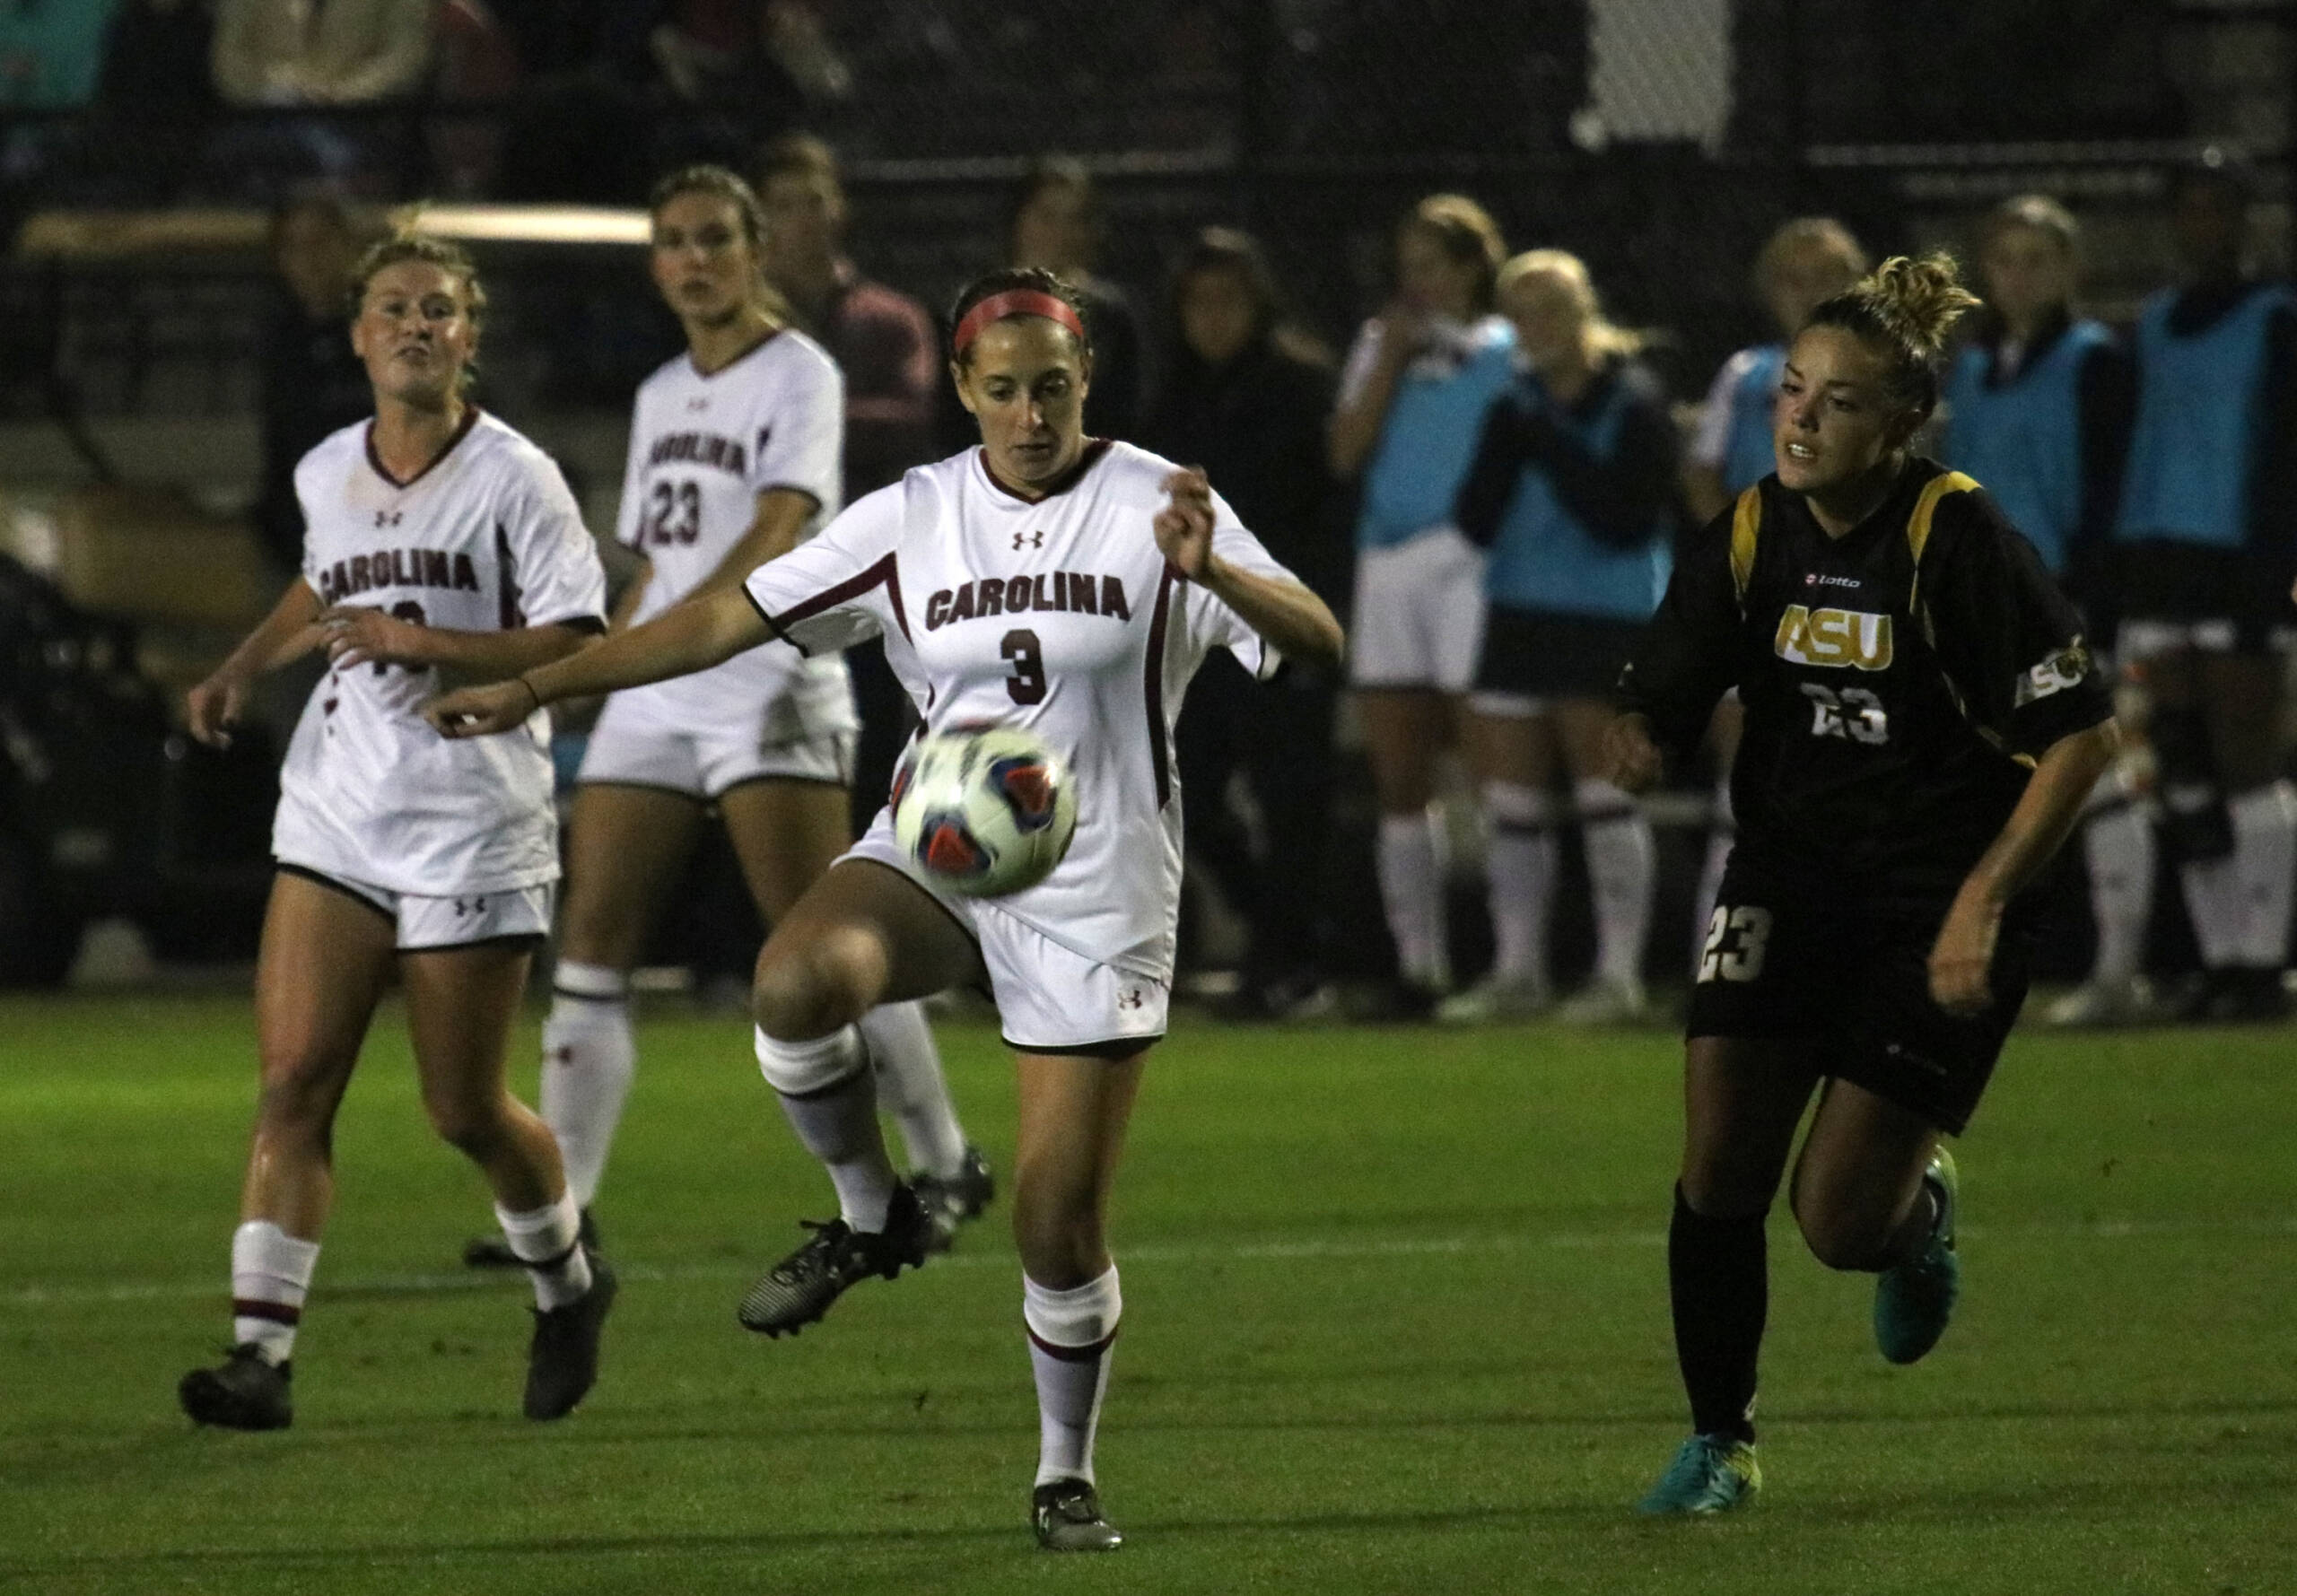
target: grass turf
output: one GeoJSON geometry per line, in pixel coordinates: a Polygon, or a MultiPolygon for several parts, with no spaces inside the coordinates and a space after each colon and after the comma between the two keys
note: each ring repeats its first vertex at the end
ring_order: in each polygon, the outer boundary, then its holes
{"type": "MultiPolygon", "coordinates": [[[[1868,1341],[1869,1280],[1820,1270],[1777,1220],[1764,1400],[1765,1497],[1730,1522],[1650,1524],[1627,1511],[1684,1431],[1667,1330],[1662,1235],[1677,1133],[1677,1044],[1663,1034],[1222,1030],[1188,1019],[1150,1065],[1114,1224],[1129,1307],[1100,1453],[1107,1504],[1133,1540],[1113,1559],[1049,1559],[1024,1528],[1035,1429],[1003,1208],[922,1274],[864,1285],[799,1339],[770,1344],[734,1325],[734,1301],[827,1199],[756,1080],[738,1021],[657,1012],[642,1027],[644,1059],[599,1215],[625,1278],[598,1390],[571,1420],[540,1428],[517,1417],[526,1325],[524,1286],[455,1269],[459,1243],[490,1219],[476,1176],[423,1129],[397,1013],[381,1017],[338,1127],[339,1203],[297,1358],[297,1425],[272,1436],[196,1432],[174,1408],[174,1380],[225,1339],[225,1255],[251,1094],[250,1016],[244,1000],[19,999],[0,1003],[0,1583],[8,1592],[2263,1592],[2297,1589],[2297,1371],[2289,1155],[2297,1129],[2286,1032],[2019,1037],[1962,1152],[1967,1293],[1961,1321],[1925,1365],[1888,1369],[1868,1341]]],[[[952,1079],[974,1133],[1002,1167],[1012,1121],[1008,1064],[985,1028],[943,1026],[952,1079]]]]}

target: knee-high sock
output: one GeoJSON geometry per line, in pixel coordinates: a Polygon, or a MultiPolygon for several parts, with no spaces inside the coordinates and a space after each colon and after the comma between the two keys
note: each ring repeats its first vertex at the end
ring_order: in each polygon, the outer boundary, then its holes
{"type": "Polygon", "coordinates": [[[319,1253],[319,1243],[290,1235],[271,1221],[247,1221],[235,1230],[231,1249],[234,1345],[255,1345],[267,1362],[276,1365],[290,1360],[301,1312],[319,1253]]]}
{"type": "Polygon", "coordinates": [[[2235,839],[2233,863],[2243,911],[2240,963],[2258,968],[2279,969],[2287,964],[2293,888],[2297,879],[2297,795],[2287,781],[2276,781],[2235,796],[2229,805],[2235,839]]]}
{"type": "Polygon", "coordinates": [[[1041,1422],[1040,1461],[1035,1484],[1042,1485],[1073,1478],[1094,1481],[1094,1443],[1107,1382],[1112,1350],[1122,1309],[1118,1271],[1114,1264],[1103,1276],[1079,1287],[1055,1291],[1025,1277],[1024,1316],[1028,1333],[1041,1422]]]}
{"type": "Polygon", "coordinates": [[[1668,1255],[1671,1304],[1678,1358],[1697,1433],[1752,1440],[1759,1355],[1767,1313],[1767,1252],[1763,1215],[1716,1219],[1692,1210],[1678,1186],[1669,1234],[1668,1255]]]}
{"type": "Polygon", "coordinates": [[[626,975],[608,967],[563,961],[554,972],[554,1001],[544,1028],[540,1103],[542,1116],[558,1140],[569,1187],[579,1208],[588,1208],[595,1199],[635,1068],[635,1047],[628,1005],[626,975]]]}
{"type": "Polygon", "coordinates": [[[1548,929],[1559,849],[1553,828],[1553,807],[1545,794],[1519,783],[1489,782],[1482,792],[1491,832],[1487,863],[1489,909],[1495,934],[1494,977],[1503,981],[1544,987],[1549,978],[1548,929]]]}
{"type": "Polygon", "coordinates": [[[567,1305],[588,1293],[594,1280],[587,1252],[579,1243],[580,1211],[570,1189],[556,1201],[529,1211],[512,1212],[497,1204],[494,1211],[511,1251],[528,1270],[538,1308],[547,1311],[567,1305]]]}
{"type": "Polygon", "coordinates": [[[2154,830],[2149,817],[2112,781],[2118,798],[2109,795],[2109,804],[2092,817],[2083,831],[2083,846],[2098,943],[2092,980],[2105,984],[2123,984],[2135,977],[2142,967],[2156,858],[2154,830]]]}
{"type": "Polygon", "coordinates": [[[875,1071],[878,1099],[893,1115],[912,1168],[944,1177],[955,1176],[963,1166],[966,1143],[945,1078],[940,1057],[921,1004],[911,1002],[877,1007],[856,1022],[875,1071]]]}
{"type": "Polygon", "coordinates": [[[1449,971],[1445,929],[1441,853],[1433,815],[1424,812],[1412,815],[1381,816],[1377,845],[1377,872],[1388,925],[1397,950],[1400,971],[1406,978],[1434,986],[1448,985],[1449,971]]]}
{"type": "Polygon", "coordinates": [[[1716,783],[1707,842],[1700,876],[1696,890],[1692,951],[1694,978],[1701,964],[1725,872],[1735,839],[1735,819],[1727,776],[1716,783]]]}
{"type": "Polygon", "coordinates": [[[779,1095],[784,1113],[802,1145],[824,1165],[838,1195],[843,1220],[856,1232],[882,1233],[898,1178],[887,1156],[877,1114],[876,1094],[860,1036],[850,1025],[823,1038],[799,1042],[778,1041],[756,1030],[754,1041],[762,1072],[779,1095]]]}
{"type": "Polygon", "coordinates": [[[1613,984],[1638,984],[1649,928],[1655,845],[1650,824],[1631,796],[1607,781],[1584,780],[1575,784],[1590,876],[1597,937],[1597,976],[1613,984]]]}
{"type": "Polygon", "coordinates": [[[2237,854],[2180,864],[2179,877],[2203,965],[2211,970],[2226,969],[2240,963],[2248,920],[2240,894],[2237,854]]]}

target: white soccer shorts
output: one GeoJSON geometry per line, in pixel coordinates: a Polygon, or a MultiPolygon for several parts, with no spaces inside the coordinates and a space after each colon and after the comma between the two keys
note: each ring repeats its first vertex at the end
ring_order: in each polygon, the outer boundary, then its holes
{"type": "Polygon", "coordinates": [[[370,884],[351,881],[328,871],[282,859],[280,868],[358,901],[396,924],[396,946],[399,952],[437,951],[502,940],[546,938],[552,924],[555,885],[547,883],[526,887],[438,897],[404,894],[370,884]]]}
{"type": "Polygon", "coordinates": [[[610,694],[590,736],[576,782],[624,784],[664,789],[709,801],[749,781],[776,779],[851,786],[853,775],[854,716],[847,678],[842,669],[833,676],[809,673],[795,677],[791,691],[774,695],[747,714],[717,719],[697,714],[676,698],[640,688],[610,694]]]}
{"type": "Polygon", "coordinates": [[[1398,545],[1359,551],[1351,622],[1350,682],[1361,688],[1431,688],[1452,693],[1465,693],[1473,682],[1479,660],[1485,613],[1484,554],[1458,530],[1448,527],[1432,529],[1398,545]]]}
{"type": "Polygon", "coordinates": [[[865,834],[841,859],[861,859],[898,871],[926,892],[973,935],[981,951],[1007,1045],[1024,1051],[1066,1051],[1137,1041],[1144,1049],[1166,1033],[1170,996],[1169,981],[1100,963],[1046,936],[991,900],[967,897],[935,884],[904,856],[895,839],[890,806],[881,810],[865,834]]]}

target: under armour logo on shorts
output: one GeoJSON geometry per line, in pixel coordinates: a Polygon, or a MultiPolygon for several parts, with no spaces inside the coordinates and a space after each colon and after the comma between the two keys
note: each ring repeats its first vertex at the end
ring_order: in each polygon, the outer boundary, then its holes
{"type": "Polygon", "coordinates": [[[1120,1008],[1135,1009],[1142,1007],[1145,1003],[1145,996],[1139,989],[1126,990],[1119,997],[1117,1005],[1120,1008]]]}

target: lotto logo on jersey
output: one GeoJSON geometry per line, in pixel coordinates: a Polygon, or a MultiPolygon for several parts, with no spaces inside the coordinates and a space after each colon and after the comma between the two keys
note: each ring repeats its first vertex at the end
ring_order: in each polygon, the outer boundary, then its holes
{"type": "Polygon", "coordinates": [[[1892,618],[1890,615],[1823,608],[1813,611],[1800,604],[1788,606],[1783,615],[1775,638],[1775,652],[1779,658],[1794,664],[1830,668],[1853,668],[1870,672],[1885,670],[1893,659],[1892,618]]]}

